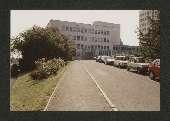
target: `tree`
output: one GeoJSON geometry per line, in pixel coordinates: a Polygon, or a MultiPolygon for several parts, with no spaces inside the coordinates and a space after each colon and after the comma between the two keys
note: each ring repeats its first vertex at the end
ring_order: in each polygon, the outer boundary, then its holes
{"type": "Polygon", "coordinates": [[[156,20],[150,17],[148,17],[148,19],[150,22],[148,33],[144,34],[138,27],[138,36],[140,41],[139,43],[142,55],[145,57],[152,58],[152,59],[159,58],[160,58],[160,19],[158,19],[156,20]]]}
{"type": "Polygon", "coordinates": [[[48,59],[57,58],[59,57],[64,59],[67,60],[71,60],[74,55],[74,49],[73,45],[74,45],[69,39],[62,34],[61,34],[57,28],[42,28],[37,26],[33,26],[32,28],[21,33],[18,36],[11,39],[11,51],[16,51],[14,50],[20,51],[22,55],[22,59],[20,60],[20,64],[23,68],[23,70],[29,70],[34,68],[35,66],[34,62],[39,59],[44,58],[48,59]]]}

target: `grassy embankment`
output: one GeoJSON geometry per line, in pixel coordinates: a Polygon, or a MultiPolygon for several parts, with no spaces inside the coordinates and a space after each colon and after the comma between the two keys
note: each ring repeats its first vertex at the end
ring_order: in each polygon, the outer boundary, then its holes
{"type": "Polygon", "coordinates": [[[49,79],[37,80],[32,80],[30,76],[28,75],[31,73],[28,73],[17,78],[17,79],[13,85],[10,94],[10,107],[11,111],[42,111],[45,107],[58,81],[64,73],[66,69],[67,68],[65,67],[69,65],[69,62],[67,65],[59,70],[57,74],[58,75],[53,75],[48,78],[49,79]]]}

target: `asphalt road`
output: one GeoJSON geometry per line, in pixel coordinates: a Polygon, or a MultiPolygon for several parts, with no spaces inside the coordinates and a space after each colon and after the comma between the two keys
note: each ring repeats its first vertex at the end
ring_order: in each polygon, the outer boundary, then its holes
{"type": "Polygon", "coordinates": [[[146,76],[126,71],[126,69],[121,69],[111,66],[96,62],[93,60],[79,60],[81,61],[76,60],[76,61],[71,62],[63,76],[59,81],[54,92],[49,101],[46,107],[46,111],[117,111],[115,110],[122,111],[160,111],[160,86],[159,82],[152,81],[146,76]]]}

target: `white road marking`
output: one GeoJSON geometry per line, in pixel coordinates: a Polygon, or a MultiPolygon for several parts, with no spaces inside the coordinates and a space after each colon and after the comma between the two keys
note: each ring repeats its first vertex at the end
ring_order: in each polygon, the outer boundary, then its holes
{"type": "MultiPolygon", "coordinates": [[[[48,107],[49,103],[50,105],[51,100],[53,97],[54,93],[55,93],[57,88],[59,84],[63,78],[65,76],[61,75],[63,76],[59,79],[58,83],[57,83],[55,88],[48,101],[48,102],[43,111],[46,111],[48,107]]],[[[65,70],[65,72],[66,72],[66,71],[65,70]]]]}
{"type": "Polygon", "coordinates": [[[87,68],[83,65],[83,66],[85,70],[90,76],[99,90],[102,94],[110,106],[113,111],[118,111],[118,110],[115,106],[114,104],[113,106],[113,104],[110,100],[106,94],[102,89],[97,82],[97,81],[93,75],[89,72],[87,68]]]}

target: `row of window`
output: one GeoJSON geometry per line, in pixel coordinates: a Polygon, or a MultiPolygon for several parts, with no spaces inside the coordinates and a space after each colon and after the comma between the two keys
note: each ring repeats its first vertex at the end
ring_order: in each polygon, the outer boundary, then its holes
{"type": "Polygon", "coordinates": [[[109,39],[104,37],[104,38],[90,37],[88,37],[79,35],[77,36],[73,36],[73,39],[79,41],[87,41],[88,40],[94,42],[109,42],[110,40],[109,39]]]}
{"type": "Polygon", "coordinates": [[[77,44],[77,49],[109,49],[109,46],[105,46],[97,45],[89,45],[77,44]]]}
{"type": "Polygon", "coordinates": [[[110,31],[102,30],[89,29],[76,27],[62,26],[62,30],[64,31],[77,32],[85,33],[96,34],[106,35],[110,35],[110,31]]]}

